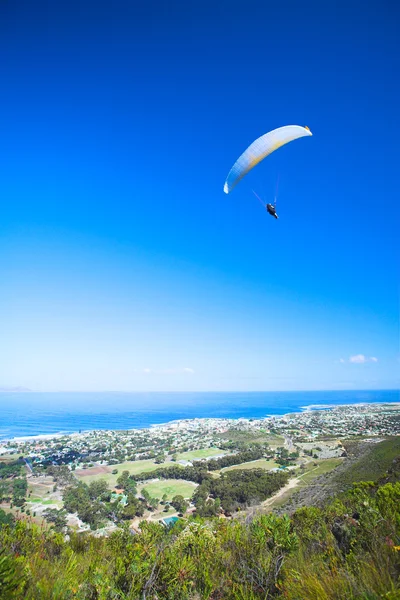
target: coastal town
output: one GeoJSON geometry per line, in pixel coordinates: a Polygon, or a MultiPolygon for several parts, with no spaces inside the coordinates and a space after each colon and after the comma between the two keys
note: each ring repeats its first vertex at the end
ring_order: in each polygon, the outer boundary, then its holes
{"type": "Polygon", "coordinates": [[[264,506],[265,511],[277,508],[297,489],[303,488],[318,477],[332,472],[347,460],[347,442],[353,440],[374,443],[400,435],[400,403],[307,408],[299,413],[261,418],[219,419],[185,419],[143,429],[116,431],[103,430],[12,439],[0,441],[0,508],[20,516],[62,523],[79,531],[90,530],[107,535],[124,522],[137,529],[142,519],[167,523],[191,514],[229,517],[254,505],[264,506]],[[258,498],[234,495],[243,477],[257,478],[258,498]]]}
{"type": "MultiPolygon", "coordinates": [[[[400,434],[400,402],[390,404],[365,404],[333,407],[326,409],[310,408],[299,413],[267,417],[260,419],[251,418],[227,419],[220,418],[198,419],[184,419],[160,425],[156,425],[148,429],[137,429],[122,431],[99,430],[68,434],[40,435],[32,437],[23,437],[0,441],[0,454],[23,454],[30,467],[51,464],[69,464],[71,468],[86,467],[95,461],[111,465],[126,461],[137,461],[149,459],[162,462],[180,453],[214,447],[229,430],[235,430],[280,436],[291,439],[293,443],[310,442],[329,437],[336,438],[358,436],[388,436],[400,434]]],[[[188,462],[181,458],[180,463],[184,464],[188,462]]]]}

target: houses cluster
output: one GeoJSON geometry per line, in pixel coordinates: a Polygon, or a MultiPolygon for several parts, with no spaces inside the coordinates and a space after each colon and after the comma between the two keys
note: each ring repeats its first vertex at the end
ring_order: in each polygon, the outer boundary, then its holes
{"type": "Polygon", "coordinates": [[[299,413],[261,418],[221,419],[216,418],[202,419],[185,419],[140,430],[115,431],[99,430],[68,435],[40,436],[36,438],[22,438],[0,442],[0,453],[21,454],[30,461],[33,468],[53,464],[68,464],[71,469],[86,468],[94,463],[98,465],[111,465],[135,460],[151,459],[160,464],[170,460],[178,460],[177,455],[181,453],[220,445],[223,441],[221,435],[232,429],[253,433],[259,433],[282,436],[290,448],[293,443],[310,442],[329,436],[337,438],[356,436],[387,436],[400,434],[400,404],[358,404],[360,405],[338,406],[325,409],[314,407],[299,413]]]}
{"type": "Polygon", "coordinates": [[[338,406],[323,410],[307,410],[303,412],[286,416],[282,418],[272,418],[273,429],[284,434],[289,432],[294,439],[301,439],[308,441],[326,436],[342,437],[363,436],[387,436],[400,434],[400,404],[362,404],[358,405],[338,406]]]}

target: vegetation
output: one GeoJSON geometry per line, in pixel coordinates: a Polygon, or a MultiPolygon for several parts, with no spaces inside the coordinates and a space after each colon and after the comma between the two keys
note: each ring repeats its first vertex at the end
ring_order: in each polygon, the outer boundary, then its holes
{"type": "MultiPolygon", "coordinates": [[[[142,520],[139,534],[131,535],[127,524],[105,539],[71,532],[68,539],[53,529],[47,530],[23,521],[0,523],[0,596],[7,599],[112,600],[118,599],[203,600],[344,600],[397,600],[400,596],[400,495],[399,468],[391,471],[380,484],[358,483],[323,509],[309,507],[298,510],[292,516],[260,515],[245,524],[239,520],[193,517],[179,521],[171,528],[142,520]]],[[[232,471],[223,476],[228,479],[250,471],[232,471]]],[[[270,475],[262,471],[263,477],[270,475]]]]}
{"type": "Polygon", "coordinates": [[[22,474],[24,464],[23,460],[18,459],[10,462],[4,462],[0,463],[0,481],[11,477],[17,477],[22,474]]]}
{"type": "Polygon", "coordinates": [[[187,503],[182,495],[175,495],[172,500],[171,504],[175,509],[177,511],[180,513],[185,513],[188,507],[187,503]]]}
{"type": "Polygon", "coordinates": [[[208,479],[203,481],[194,494],[193,498],[198,514],[205,516],[211,516],[218,513],[220,508],[228,514],[238,509],[257,504],[264,500],[273,494],[287,482],[289,475],[283,472],[269,473],[262,469],[256,469],[252,470],[236,470],[223,473],[219,479],[208,479]]]}
{"type": "Polygon", "coordinates": [[[231,465],[238,465],[250,461],[259,459],[263,457],[265,451],[259,447],[255,449],[248,449],[233,455],[229,455],[207,461],[207,463],[198,462],[191,466],[183,466],[175,464],[164,465],[151,472],[143,472],[135,475],[131,475],[131,478],[137,481],[144,481],[149,479],[160,478],[182,479],[188,481],[201,484],[204,479],[213,479],[208,471],[215,471],[231,465]]]}
{"type": "MultiPolygon", "coordinates": [[[[336,480],[339,487],[348,486],[357,481],[372,481],[378,478],[389,468],[393,461],[400,453],[400,437],[393,437],[377,443],[369,443],[368,451],[363,454],[353,465],[342,473],[338,474],[336,480]]],[[[353,454],[357,455],[361,442],[355,441],[346,441],[344,444],[349,456],[353,454]]]]}
{"type": "Polygon", "coordinates": [[[264,456],[265,452],[268,448],[264,448],[261,446],[257,447],[245,449],[238,453],[221,457],[217,459],[212,459],[207,462],[207,467],[209,471],[214,471],[228,467],[234,465],[238,465],[243,463],[260,459],[264,456]]]}

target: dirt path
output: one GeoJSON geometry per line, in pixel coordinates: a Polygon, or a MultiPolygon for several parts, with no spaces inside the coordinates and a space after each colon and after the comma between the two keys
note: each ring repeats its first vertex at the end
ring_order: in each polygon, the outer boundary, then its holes
{"type": "Polygon", "coordinates": [[[286,485],[280,489],[277,493],[266,500],[262,504],[263,507],[268,507],[274,505],[275,501],[284,495],[288,491],[298,486],[301,482],[302,477],[307,474],[311,473],[319,467],[315,467],[315,468],[294,478],[290,479],[286,485]]]}
{"type": "Polygon", "coordinates": [[[262,505],[264,507],[268,507],[274,504],[274,502],[286,493],[287,491],[296,487],[300,481],[300,479],[296,477],[289,480],[287,484],[283,487],[275,494],[263,502],[262,505]]]}

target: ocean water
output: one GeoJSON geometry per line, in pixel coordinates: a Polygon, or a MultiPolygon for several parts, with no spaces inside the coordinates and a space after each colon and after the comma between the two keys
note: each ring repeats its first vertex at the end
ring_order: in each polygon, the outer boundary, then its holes
{"type": "Polygon", "coordinates": [[[186,418],[257,418],[273,415],[282,415],[292,412],[299,412],[308,407],[328,408],[328,406],[363,403],[377,403],[400,402],[400,390],[384,390],[380,391],[251,392],[165,393],[122,393],[118,392],[96,393],[86,393],[72,392],[65,393],[5,392],[0,393],[0,439],[64,432],[69,433],[100,429],[110,429],[121,430],[140,428],[147,428],[153,425],[186,418]]]}

